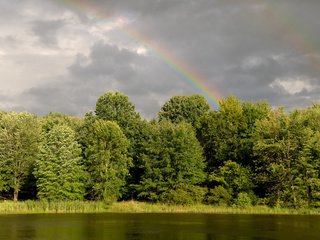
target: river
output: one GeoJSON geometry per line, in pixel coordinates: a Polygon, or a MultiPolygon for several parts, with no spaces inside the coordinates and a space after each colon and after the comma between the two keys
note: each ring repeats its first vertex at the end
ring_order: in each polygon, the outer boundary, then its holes
{"type": "Polygon", "coordinates": [[[0,240],[99,240],[103,239],[110,240],[176,240],[184,239],[211,240],[271,240],[278,239],[299,240],[303,239],[307,240],[320,239],[320,216],[278,215],[228,215],[206,214],[120,214],[105,213],[101,214],[41,214],[19,215],[0,215],[0,240]]]}

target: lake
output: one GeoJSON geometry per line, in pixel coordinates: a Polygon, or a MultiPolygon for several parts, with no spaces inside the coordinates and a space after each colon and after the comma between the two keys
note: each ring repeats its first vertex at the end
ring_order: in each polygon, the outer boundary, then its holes
{"type": "Polygon", "coordinates": [[[0,215],[0,240],[96,240],[100,239],[115,240],[175,240],[186,239],[209,240],[265,240],[282,239],[299,240],[304,239],[308,240],[315,239],[320,239],[320,216],[275,215],[228,215],[206,214],[121,214],[104,213],[100,214],[51,214],[17,215],[0,215]]]}

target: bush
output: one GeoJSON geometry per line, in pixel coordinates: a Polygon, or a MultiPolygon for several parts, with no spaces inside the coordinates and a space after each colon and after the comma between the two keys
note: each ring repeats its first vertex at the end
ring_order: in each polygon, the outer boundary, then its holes
{"type": "Polygon", "coordinates": [[[241,207],[245,207],[252,206],[252,200],[249,195],[248,193],[240,192],[237,196],[237,197],[234,202],[236,206],[241,207]]]}
{"type": "Polygon", "coordinates": [[[230,193],[224,188],[222,186],[218,186],[213,189],[210,190],[207,196],[207,203],[217,205],[229,205],[231,201],[232,197],[230,193]]]}
{"type": "Polygon", "coordinates": [[[171,204],[188,205],[199,203],[202,203],[207,190],[204,188],[196,186],[191,186],[187,187],[185,186],[178,189],[172,189],[164,193],[160,196],[160,201],[171,204]]]}

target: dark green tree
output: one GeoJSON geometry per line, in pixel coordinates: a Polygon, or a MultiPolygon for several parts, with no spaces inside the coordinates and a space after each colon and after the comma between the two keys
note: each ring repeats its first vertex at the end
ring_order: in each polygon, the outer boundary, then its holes
{"type": "Polygon", "coordinates": [[[271,204],[279,206],[287,204],[297,205],[297,188],[295,182],[294,170],[296,166],[299,155],[299,151],[298,150],[299,144],[292,129],[292,126],[290,118],[282,109],[276,109],[270,113],[268,117],[265,119],[258,121],[256,126],[254,151],[257,157],[255,169],[259,186],[266,190],[271,204]]]}
{"type": "Polygon", "coordinates": [[[85,191],[85,182],[86,178],[83,166],[81,164],[81,149],[76,140],[74,131],[69,127],[61,125],[56,125],[49,132],[43,134],[43,140],[40,153],[35,165],[34,175],[35,175],[37,181],[38,195],[39,199],[56,200],[76,200],[83,199],[85,191]]]}
{"type": "Polygon", "coordinates": [[[82,128],[80,131],[80,142],[82,146],[84,155],[86,169],[89,174],[89,182],[88,197],[92,199],[101,200],[117,200],[121,195],[121,189],[125,184],[125,180],[129,172],[129,168],[131,165],[131,159],[127,155],[129,143],[119,126],[113,122],[95,118],[95,117],[88,115],[82,128]]]}
{"type": "Polygon", "coordinates": [[[223,165],[225,161],[232,160],[245,166],[253,167],[253,141],[252,136],[255,129],[255,123],[259,120],[265,118],[271,109],[267,103],[260,103],[240,102],[237,98],[232,96],[220,102],[220,111],[216,112],[208,112],[202,119],[201,126],[198,132],[198,138],[203,146],[208,167],[208,172],[212,172],[215,168],[223,165]]]}
{"type": "Polygon", "coordinates": [[[198,195],[204,193],[197,186],[203,182],[205,177],[204,171],[204,160],[202,154],[202,149],[196,137],[194,130],[191,125],[184,122],[176,125],[166,121],[158,123],[152,123],[151,138],[147,147],[147,151],[143,158],[145,165],[145,171],[141,181],[139,198],[155,201],[171,201],[175,202],[178,198],[177,195],[183,196],[188,195],[194,199],[185,199],[186,203],[201,199],[203,195],[199,198],[198,195]]]}
{"type": "MultiPolygon", "coordinates": [[[[235,200],[239,194],[242,193],[250,194],[253,198],[254,197],[253,193],[253,189],[254,185],[252,179],[252,173],[248,167],[244,167],[237,163],[229,160],[225,162],[223,166],[220,167],[213,172],[209,176],[209,181],[211,181],[213,186],[216,186],[209,196],[212,198],[212,195],[217,194],[217,188],[221,193],[221,187],[227,191],[229,195],[235,200]]],[[[227,198],[225,203],[230,204],[231,198],[227,198]]],[[[218,199],[218,205],[221,200],[222,199],[218,199]]]]}

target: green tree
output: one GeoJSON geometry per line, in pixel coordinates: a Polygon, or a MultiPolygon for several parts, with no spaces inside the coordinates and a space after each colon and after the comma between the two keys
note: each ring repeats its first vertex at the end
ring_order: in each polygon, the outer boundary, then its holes
{"type": "Polygon", "coordinates": [[[179,123],[183,121],[190,123],[193,127],[198,128],[200,123],[201,118],[203,117],[205,113],[209,111],[210,107],[205,98],[200,95],[195,94],[190,96],[175,96],[165,103],[158,114],[159,118],[159,121],[166,120],[170,121],[173,123],[179,123]]]}
{"type": "Polygon", "coordinates": [[[311,135],[303,144],[303,148],[300,155],[298,159],[295,173],[296,175],[295,182],[298,187],[299,194],[298,199],[301,206],[316,207],[320,207],[320,132],[318,131],[311,135]]]}
{"type": "Polygon", "coordinates": [[[319,121],[320,113],[320,109],[319,105],[314,105],[308,108],[294,111],[289,115],[292,123],[292,131],[298,143],[297,151],[299,151],[299,155],[296,160],[295,168],[293,170],[295,184],[298,192],[296,200],[298,206],[320,207],[320,135],[319,130],[320,126],[319,121]]]}
{"type": "Polygon", "coordinates": [[[85,160],[86,169],[89,174],[89,197],[93,199],[104,200],[117,200],[121,195],[121,189],[125,184],[125,180],[129,172],[129,168],[131,164],[131,159],[127,155],[129,143],[119,126],[113,122],[95,118],[95,117],[88,115],[84,125],[80,131],[80,142],[82,146],[85,160]]]}
{"type": "Polygon", "coordinates": [[[212,172],[209,176],[209,180],[213,182],[214,182],[215,185],[220,185],[226,189],[227,189],[230,194],[234,197],[236,197],[239,193],[244,192],[248,192],[252,191],[253,188],[252,175],[248,167],[243,167],[239,164],[230,160],[225,162],[223,166],[219,167],[216,171],[212,172]]]}
{"type": "Polygon", "coordinates": [[[95,113],[97,118],[100,119],[116,122],[120,127],[126,137],[129,141],[129,144],[127,154],[132,160],[132,164],[129,170],[130,174],[127,177],[127,182],[126,187],[121,190],[123,191],[122,198],[135,198],[137,194],[136,189],[136,185],[140,182],[144,169],[142,162],[141,157],[144,151],[144,143],[148,137],[147,121],[141,119],[140,115],[135,111],[135,106],[130,102],[129,98],[125,95],[119,92],[108,92],[103,95],[97,100],[95,113]]]}
{"type": "Polygon", "coordinates": [[[222,166],[225,161],[232,160],[243,165],[252,167],[254,157],[252,147],[253,149],[253,140],[252,136],[255,129],[255,123],[259,120],[265,118],[271,109],[267,103],[263,103],[240,102],[236,97],[232,96],[220,102],[220,111],[216,112],[212,111],[204,115],[201,122],[201,126],[198,132],[198,138],[203,146],[208,167],[208,172],[212,171],[217,167],[222,166]]]}
{"type": "Polygon", "coordinates": [[[135,107],[129,100],[127,96],[119,92],[108,92],[103,95],[99,97],[96,103],[96,107],[95,112],[96,116],[101,119],[115,122],[122,128],[125,133],[130,129],[132,121],[140,119],[140,115],[135,111],[135,107]]]}
{"type": "Polygon", "coordinates": [[[61,125],[70,127],[72,130],[77,131],[78,128],[82,125],[83,121],[81,118],[60,113],[49,113],[41,118],[42,124],[42,128],[44,132],[49,132],[54,126],[61,125]]]}
{"type": "Polygon", "coordinates": [[[61,125],[56,125],[48,133],[44,133],[43,140],[40,153],[35,165],[34,174],[37,180],[38,195],[39,199],[56,200],[72,200],[83,199],[85,188],[85,173],[82,165],[81,164],[81,149],[76,140],[74,131],[69,127],[61,125]]]}
{"type": "Polygon", "coordinates": [[[299,144],[292,129],[292,123],[289,116],[281,109],[276,109],[270,113],[268,117],[257,122],[255,134],[255,141],[254,150],[257,157],[255,170],[257,175],[257,180],[261,188],[264,188],[269,194],[269,199],[271,204],[279,206],[285,204],[293,204],[295,207],[297,203],[297,188],[294,179],[295,179],[294,172],[299,154],[298,148],[299,144]]]}
{"type": "Polygon", "coordinates": [[[231,159],[239,162],[241,146],[241,139],[242,133],[246,127],[246,123],[243,114],[243,110],[241,106],[241,102],[235,97],[230,97],[220,102],[220,112],[211,112],[205,115],[202,122],[202,125],[199,131],[199,138],[204,149],[209,173],[215,168],[222,165],[226,161],[231,159]]]}
{"type": "Polygon", "coordinates": [[[173,191],[183,190],[186,192],[191,191],[194,193],[189,193],[190,196],[199,194],[198,188],[194,188],[203,182],[205,177],[204,171],[204,160],[202,154],[202,149],[196,137],[194,130],[191,125],[184,122],[176,125],[166,121],[158,123],[152,123],[151,138],[146,149],[147,151],[143,158],[145,165],[145,171],[141,181],[139,198],[146,199],[153,201],[166,201],[170,195],[171,199],[176,199],[175,195],[173,191]]]}
{"type": "Polygon", "coordinates": [[[8,190],[8,188],[13,189],[13,197],[14,201],[17,201],[20,190],[30,172],[39,149],[40,126],[37,117],[29,113],[19,113],[12,112],[8,113],[2,114],[0,121],[0,165],[1,169],[0,180],[2,190],[8,190]]]}

